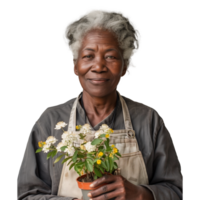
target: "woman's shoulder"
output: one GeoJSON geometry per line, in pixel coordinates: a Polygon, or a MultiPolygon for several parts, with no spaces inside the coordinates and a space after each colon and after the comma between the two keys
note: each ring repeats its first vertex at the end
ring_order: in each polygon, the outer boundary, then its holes
{"type": "MultiPolygon", "coordinates": [[[[56,124],[61,121],[64,121],[67,125],[70,117],[70,113],[74,102],[76,98],[74,98],[64,103],[49,107],[46,108],[38,118],[34,124],[31,132],[31,136],[29,136],[34,138],[34,141],[44,141],[49,135],[55,136],[59,133],[58,132],[55,128],[56,124]]],[[[37,147],[37,142],[35,144],[37,147]]]]}
{"type": "Polygon", "coordinates": [[[127,105],[131,118],[135,120],[137,119],[141,121],[140,122],[148,122],[150,123],[155,122],[159,123],[158,122],[162,124],[163,122],[163,120],[157,111],[153,108],[149,106],[139,102],[133,100],[129,98],[123,96],[124,99],[127,105]]]}
{"type": "Polygon", "coordinates": [[[61,103],[59,103],[54,105],[48,106],[43,109],[38,116],[38,118],[41,117],[52,114],[55,114],[60,112],[63,111],[67,113],[71,111],[72,107],[73,104],[76,98],[77,97],[74,97],[70,98],[61,103]]]}

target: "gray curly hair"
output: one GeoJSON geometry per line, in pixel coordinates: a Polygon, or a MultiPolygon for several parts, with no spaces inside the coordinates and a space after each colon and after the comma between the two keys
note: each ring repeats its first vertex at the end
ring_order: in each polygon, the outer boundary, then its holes
{"type": "Polygon", "coordinates": [[[74,60],[78,58],[78,52],[81,46],[82,40],[85,34],[89,31],[96,28],[99,28],[111,31],[112,32],[116,35],[120,47],[123,51],[123,57],[126,63],[127,67],[130,61],[130,58],[133,53],[134,49],[138,49],[138,42],[136,30],[134,28],[130,23],[128,19],[123,16],[122,14],[111,12],[97,11],[93,11],[84,16],[77,21],[74,22],[68,26],[65,33],[65,37],[69,40],[69,45],[73,53],[74,60]]]}

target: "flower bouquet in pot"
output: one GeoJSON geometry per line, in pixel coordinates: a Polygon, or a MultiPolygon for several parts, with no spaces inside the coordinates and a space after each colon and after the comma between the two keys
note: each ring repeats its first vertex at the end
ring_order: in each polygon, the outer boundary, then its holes
{"type": "Polygon", "coordinates": [[[40,148],[35,153],[43,152],[47,153],[47,159],[56,156],[59,152],[59,154],[55,160],[54,163],[61,161],[63,163],[67,162],[67,165],[69,165],[69,169],[73,169],[77,172],[79,176],[77,179],[78,186],[82,191],[84,200],[89,199],[87,195],[91,190],[98,189],[96,188],[90,188],[90,184],[95,180],[105,175],[106,173],[113,174],[118,171],[118,166],[116,162],[121,156],[114,144],[110,146],[110,142],[109,138],[113,131],[110,127],[105,124],[102,125],[99,130],[92,135],[91,128],[89,124],[81,125],[76,126],[76,132],[65,131],[64,129],[67,124],[64,122],[57,122],[55,129],[63,131],[62,137],[62,141],[56,145],[58,140],[54,136],[49,136],[45,142],[41,141],[38,144],[40,148]],[[94,136],[92,142],[87,138],[91,138],[91,136],[94,136]]]}

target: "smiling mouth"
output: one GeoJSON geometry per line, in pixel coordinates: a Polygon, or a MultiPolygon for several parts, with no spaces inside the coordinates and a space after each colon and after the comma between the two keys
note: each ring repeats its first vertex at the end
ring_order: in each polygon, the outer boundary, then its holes
{"type": "Polygon", "coordinates": [[[101,78],[95,78],[93,79],[88,79],[91,83],[96,85],[101,84],[103,84],[109,81],[109,79],[101,78]]]}

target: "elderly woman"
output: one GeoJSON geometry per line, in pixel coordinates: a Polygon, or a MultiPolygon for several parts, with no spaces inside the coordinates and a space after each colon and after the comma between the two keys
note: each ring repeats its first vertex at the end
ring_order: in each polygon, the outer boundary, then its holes
{"type": "Polygon", "coordinates": [[[19,174],[18,181],[18,200],[60,200],[81,199],[82,197],[76,182],[76,176],[73,171],[69,171],[60,163],[53,165],[51,160],[46,161],[46,154],[34,154],[37,148],[38,141],[44,141],[48,136],[52,135],[58,137],[58,134],[54,128],[55,124],[59,121],[64,121],[68,123],[68,130],[75,131],[75,125],[89,123],[95,131],[103,124],[106,124],[114,130],[120,133],[129,133],[130,139],[121,138],[116,141],[122,155],[119,165],[121,169],[121,175],[107,175],[93,182],[91,186],[95,187],[104,183],[105,185],[92,191],[87,195],[93,200],[117,199],[152,200],[178,200],[182,199],[182,176],[180,170],[180,165],[169,133],[162,119],[155,110],[147,106],[124,97],[122,97],[116,89],[121,77],[125,76],[133,50],[137,48],[138,44],[135,30],[128,20],[122,14],[97,11],[88,14],[77,21],[68,26],[66,33],[74,58],[74,72],[78,77],[83,89],[82,93],[75,99],[72,99],[63,104],[46,109],[35,124],[30,135],[28,143],[19,174]]]}

